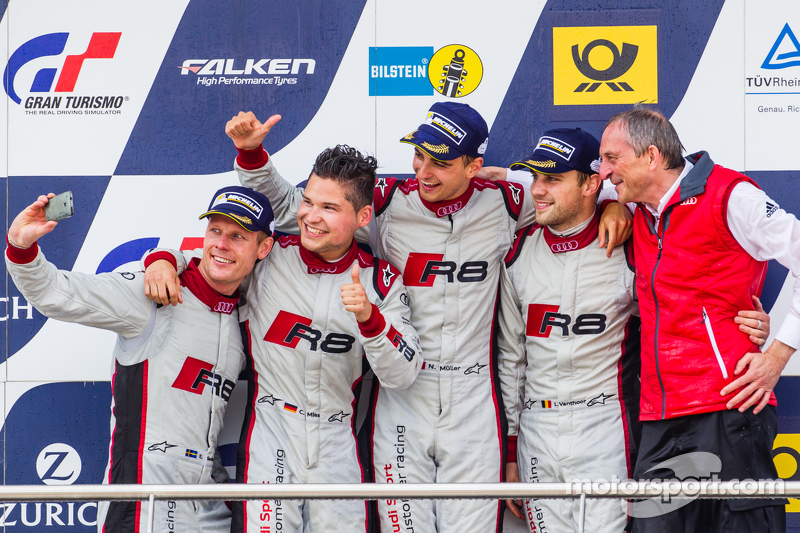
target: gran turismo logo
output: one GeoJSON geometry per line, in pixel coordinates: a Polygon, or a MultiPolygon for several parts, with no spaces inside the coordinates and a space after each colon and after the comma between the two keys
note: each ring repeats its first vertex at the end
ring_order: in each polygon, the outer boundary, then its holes
{"type": "Polygon", "coordinates": [[[48,485],[69,485],[75,482],[81,473],[82,461],[80,456],[76,450],[67,444],[61,443],[53,443],[44,448],[40,453],[36,461],[36,471],[42,482],[48,485]]]}
{"type": "MultiPolygon", "coordinates": [[[[48,93],[52,90],[56,93],[70,93],[74,92],[79,75],[86,60],[95,59],[110,59],[114,57],[121,36],[120,32],[94,32],[85,51],[78,55],[68,55],[60,68],[60,74],[54,88],[53,84],[59,68],[49,67],[38,69],[28,93],[48,93]]],[[[14,51],[8,61],[3,77],[3,86],[9,98],[17,104],[22,103],[15,87],[15,79],[20,70],[32,61],[48,56],[57,56],[63,53],[69,39],[70,33],[52,33],[36,37],[26,42],[14,51]]]]}

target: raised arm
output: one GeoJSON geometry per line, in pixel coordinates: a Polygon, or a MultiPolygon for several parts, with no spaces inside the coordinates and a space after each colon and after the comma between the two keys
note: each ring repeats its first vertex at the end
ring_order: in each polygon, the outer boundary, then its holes
{"type": "Polygon", "coordinates": [[[53,194],[40,197],[17,216],[11,226],[7,237],[6,264],[13,281],[25,298],[43,315],[59,320],[109,330],[128,338],[137,336],[145,330],[155,309],[155,305],[143,298],[141,275],[129,273],[110,273],[95,275],[57,270],[55,265],[49,263],[39,249],[37,240],[53,230],[58,223],[46,220],[44,209],[53,194]]]}

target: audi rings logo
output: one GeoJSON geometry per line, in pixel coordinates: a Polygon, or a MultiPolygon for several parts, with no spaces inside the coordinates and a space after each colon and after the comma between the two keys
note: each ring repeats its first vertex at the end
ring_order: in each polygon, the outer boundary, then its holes
{"type": "Polygon", "coordinates": [[[463,205],[463,202],[459,201],[444,207],[437,208],[437,215],[441,217],[452,214],[462,209],[463,205]]]}
{"type": "Polygon", "coordinates": [[[326,267],[322,268],[318,267],[309,267],[307,271],[311,274],[326,273],[336,273],[336,267],[326,267]]]}
{"type": "Polygon", "coordinates": [[[218,301],[215,305],[213,309],[214,312],[219,312],[225,314],[230,314],[234,311],[235,304],[231,302],[218,301]]]}
{"type": "Polygon", "coordinates": [[[555,253],[561,253],[577,249],[579,245],[576,240],[571,240],[573,241],[554,243],[550,245],[551,250],[555,253]]]}
{"type": "Polygon", "coordinates": [[[685,200],[678,205],[694,205],[697,203],[697,199],[696,197],[692,197],[686,200],[685,200]]]}

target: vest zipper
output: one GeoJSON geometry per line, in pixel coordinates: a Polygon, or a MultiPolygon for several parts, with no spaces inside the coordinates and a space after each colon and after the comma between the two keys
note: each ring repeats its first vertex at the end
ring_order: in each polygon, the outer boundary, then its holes
{"type": "Polygon", "coordinates": [[[658,301],[655,289],[655,278],[662,254],[662,246],[663,236],[656,235],[658,239],[658,246],[659,250],[656,262],[651,278],[651,289],[653,296],[655,306],[656,316],[654,347],[656,370],[662,395],[662,414],[661,418],[665,420],[666,406],[666,396],[662,376],[661,377],[658,356],[658,344],[659,322],[659,308],[658,301]]]}
{"type": "Polygon", "coordinates": [[[716,341],[711,325],[710,320],[707,314],[705,307],[702,308],[703,319],[713,350],[722,373],[724,379],[728,379],[728,374],[723,360],[716,341]]]}

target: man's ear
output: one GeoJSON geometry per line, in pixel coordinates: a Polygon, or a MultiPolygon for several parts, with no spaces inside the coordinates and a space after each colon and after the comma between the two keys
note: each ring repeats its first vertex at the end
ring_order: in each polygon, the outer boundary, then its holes
{"type": "Polygon", "coordinates": [[[259,245],[257,258],[260,260],[262,260],[267,257],[267,256],[271,250],[274,243],[274,237],[266,237],[259,245]]]}
{"type": "Polygon", "coordinates": [[[359,210],[357,214],[356,214],[358,222],[358,227],[363,227],[369,224],[372,218],[373,214],[373,205],[367,205],[359,210]]]}
{"type": "Polygon", "coordinates": [[[582,187],[582,192],[583,196],[590,196],[594,197],[597,193],[602,187],[602,183],[603,181],[599,174],[591,174],[582,187]]]}
{"type": "Polygon", "coordinates": [[[481,156],[473,160],[466,168],[467,174],[470,179],[474,177],[483,166],[484,160],[481,156]]]}
{"type": "Polygon", "coordinates": [[[650,145],[647,149],[648,163],[648,167],[650,171],[656,170],[659,166],[663,166],[663,158],[661,154],[659,149],[654,145],[650,145]]]}

